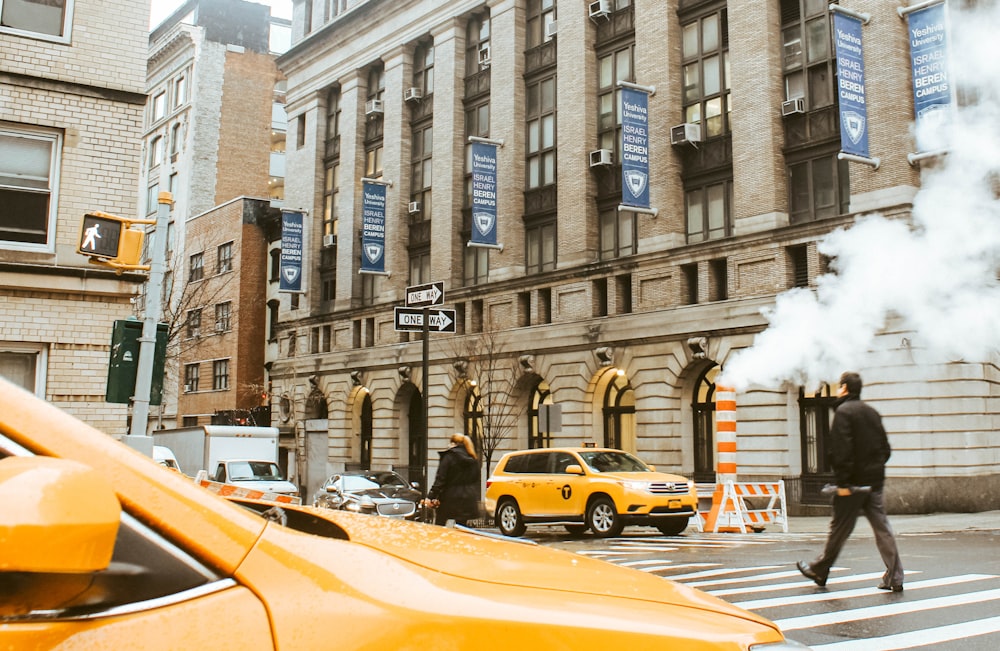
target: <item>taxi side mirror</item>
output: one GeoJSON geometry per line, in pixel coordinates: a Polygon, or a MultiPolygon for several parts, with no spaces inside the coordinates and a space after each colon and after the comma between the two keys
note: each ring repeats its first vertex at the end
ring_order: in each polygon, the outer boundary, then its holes
{"type": "Polygon", "coordinates": [[[15,572],[83,574],[107,569],[111,561],[120,521],[121,506],[111,484],[96,471],[78,462],[48,457],[9,457],[0,460],[0,512],[0,573],[15,572]]]}
{"type": "Polygon", "coordinates": [[[566,466],[565,471],[564,469],[565,474],[570,474],[581,475],[585,474],[581,466],[577,464],[573,464],[566,466]]]}

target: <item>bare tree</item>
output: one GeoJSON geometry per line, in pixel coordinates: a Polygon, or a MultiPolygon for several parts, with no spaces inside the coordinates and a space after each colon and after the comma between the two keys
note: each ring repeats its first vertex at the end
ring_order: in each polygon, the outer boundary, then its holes
{"type": "Polygon", "coordinates": [[[451,353],[455,360],[451,373],[455,382],[465,382],[468,391],[466,404],[467,418],[472,418],[476,443],[481,450],[486,472],[490,473],[495,452],[515,433],[518,421],[523,411],[513,400],[521,372],[517,357],[506,350],[502,336],[494,322],[490,321],[481,332],[452,339],[451,353]]]}

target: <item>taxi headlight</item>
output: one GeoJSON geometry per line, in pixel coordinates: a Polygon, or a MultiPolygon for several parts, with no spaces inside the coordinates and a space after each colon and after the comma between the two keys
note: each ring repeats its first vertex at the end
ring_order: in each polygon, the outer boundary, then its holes
{"type": "Polygon", "coordinates": [[[648,490],[651,482],[643,481],[621,481],[623,487],[630,490],[638,490],[636,491],[648,490]]]}
{"type": "Polygon", "coordinates": [[[782,642],[759,644],[750,646],[750,651],[801,651],[811,649],[809,647],[789,639],[787,639],[782,642]]]}

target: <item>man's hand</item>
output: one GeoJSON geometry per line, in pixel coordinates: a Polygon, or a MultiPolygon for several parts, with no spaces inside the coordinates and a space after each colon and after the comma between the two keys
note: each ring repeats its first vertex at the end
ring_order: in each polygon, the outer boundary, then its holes
{"type": "Polygon", "coordinates": [[[837,487],[837,496],[850,496],[852,493],[852,489],[844,487],[837,487]]]}

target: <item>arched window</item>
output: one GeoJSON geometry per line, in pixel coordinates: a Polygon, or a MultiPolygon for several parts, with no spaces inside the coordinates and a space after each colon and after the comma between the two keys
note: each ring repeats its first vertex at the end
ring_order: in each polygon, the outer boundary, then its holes
{"type": "Polygon", "coordinates": [[[463,416],[464,420],[464,434],[472,439],[477,454],[481,454],[482,448],[483,410],[481,398],[478,388],[474,385],[470,385],[466,396],[463,416]]]}
{"type": "Polygon", "coordinates": [[[623,449],[634,428],[634,418],[635,410],[634,395],[631,387],[623,372],[618,372],[609,383],[605,392],[603,408],[604,424],[604,447],[623,449]]]}
{"type": "Polygon", "coordinates": [[[373,433],[373,410],[371,397],[369,393],[365,392],[364,398],[362,404],[361,416],[360,447],[360,456],[359,461],[362,469],[370,469],[371,465],[371,456],[373,433]]]}

